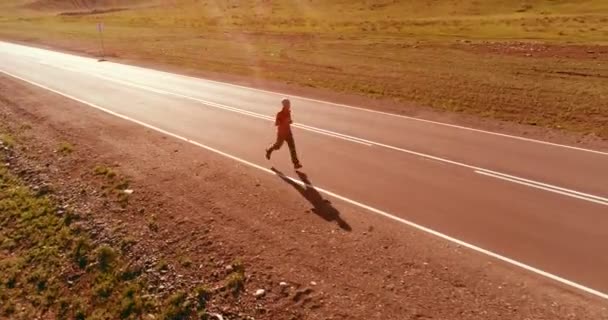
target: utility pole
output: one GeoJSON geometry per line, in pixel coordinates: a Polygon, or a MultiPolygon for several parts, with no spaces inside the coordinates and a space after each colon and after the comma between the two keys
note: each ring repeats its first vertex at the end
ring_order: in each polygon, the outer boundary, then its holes
{"type": "Polygon", "coordinates": [[[97,27],[99,35],[101,51],[101,59],[99,60],[100,62],[105,61],[105,48],[103,36],[104,24],[103,22],[98,22],[97,25],[97,27]]]}

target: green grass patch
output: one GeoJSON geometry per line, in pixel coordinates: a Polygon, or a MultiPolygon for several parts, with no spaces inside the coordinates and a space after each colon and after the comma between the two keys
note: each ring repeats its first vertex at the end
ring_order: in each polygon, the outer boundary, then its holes
{"type": "Polygon", "coordinates": [[[112,274],[101,273],[97,276],[93,290],[95,297],[99,301],[105,301],[111,296],[116,285],[116,280],[112,274]]]}
{"type": "Polygon", "coordinates": [[[74,150],[74,146],[72,144],[65,142],[61,142],[57,150],[57,152],[63,155],[67,155],[71,154],[74,150]]]}
{"type": "Polygon", "coordinates": [[[85,269],[88,264],[89,259],[88,255],[90,251],[90,245],[87,239],[86,239],[80,237],[76,239],[76,240],[72,254],[72,258],[75,264],[81,269],[85,269]]]}
{"type": "Polygon", "coordinates": [[[140,296],[141,288],[136,285],[131,285],[124,289],[120,303],[120,319],[127,319],[135,315],[140,315],[144,309],[144,302],[140,296]]]}
{"type": "Polygon", "coordinates": [[[102,187],[106,196],[110,195],[114,197],[119,205],[123,208],[126,208],[128,205],[131,193],[127,191],[130,183],[129,180],[125,178],[118,175],[114,170],[107,166],[103,165],[99,165],[94,168],[94,173],[95,175],[104,177],[105,179],[104,185],[102,187]]]}
{"type": "Polygon", "coordinates": [[[162,260],[162,259],[158,261],[156,265],[156,270],[159,271],[166,271],[170,268],[169,267],[168,263],[164,260],[162,260]]]}
{"type": "Polygon", "coordinates": [[[108,177],[106,178],[111,179],[112,179],[116,177],[116,172],[109,167],[104,165],[97,165],[94,169],[93,171],[95,175],[108,177]]]}
{"type": "Polygon", "coordinates": [[[188,297],[186,293],[181,291],[174,294],[168,298],[165,304],[165,310],[161,318],[161,319],[166,320],[177,320],[186,319],[193,314],[193,306],[189,300],[188,302],[188,297]]]}
{"type": "Polygon", "coordinates": [[[206,286],[196,287],[195,292],[196,299],[198,306],[198,310],[203,310],[206,308],[207,304],[212,297],[212,290],[206,286]]]}
{"type": "Polygon", "coordinates": [[[134,245],[137,243],[137,240],[129,236],[125,237],[120,241],[120,248],[123,253],[127,251],[134,245]]]}
{"type": "MultiPolygon", "coordinates": [[[[207,301],[209,296],[201,291],[192,292],[190,297],[182,292],[165,301],[155,296],[147,295],[145,290],[148,286],[142,276],[143,269],[129,263],[121,250],[116,250],[108,245],[97,245],[79,228],[66,218],[68,214],[59,215],[56,204],[47,195],[41,196],[30,190],[4,166],[0,165],[0,234],[2,235],[0,269],[0,318],[12,318],[18,313],[20,317],[48,312],[55,314],[57,319],[140,319],[145,315],[150,314],[167,319],[180,319],[203,308],[198,307],[203,300],[207,301]]],[[[161,260],[157,266],[158,270],[168,270],[168,265],[161,260]]],[[[136,241],[124,238],[125,246],[129,246],[136,241]]],[[[107,170],[102,175],[107,176],[107,170]]]]}
{"type": "Polygon", "coordinates": [[[243,264],[240,260],[236,260],[232,265],[233,269],[226,279],[226,287],[231,290],[233,294],[237,295],[244,289],[246,277],[245,279],[245,268],[243,264]]]}
{"type": "Polygon", "coordinates": [[[13,136],[9,134],[0,134],[0,143],[1,141],[4,146],[11,148],[15,146],[16,142],[13,136]]]}
{"type": "Polygon", "coordinates": [[[101,271],[105,273],[112,271],[115,263],[117,254],[113,249],[107,246],[103,246],[98,249],[97,255],[97,259],[98,265],[101,271]]]}

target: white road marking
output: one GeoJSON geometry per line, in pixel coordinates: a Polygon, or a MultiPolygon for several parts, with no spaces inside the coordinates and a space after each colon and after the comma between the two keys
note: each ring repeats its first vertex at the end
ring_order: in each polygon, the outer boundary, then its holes
{"type": "Polygon", "coordinates": [[[552,188],[545,185],[528,180],[524,179],[519,179],[514,177],[510,177],[506,175],[497,174],[485,171],[476,170],[475,172],[479,174],[503,180],[535,188],[559,194],[591,202],[596,203],[602,205],[608,206],[608,202],[576,194],[560,191],[561,188],[552,188]]]}
{"type": "MultiPolygon", "coordinates": [[[[212,107],[237,113],[272,122],[276,121],[273,117],[262,114],[225,105],[189,96],[135,83],[131,81],[123,80],[73,68],[58,65],[54,67],[61,69],[78,73],[85,74],[105,80],[110,81],[163,95],[167,95],[176,97],[197,102],[209,107],[212,107]]],[[[298,124],[297,123],[292,126],[305,130],[360,144],[372,147],[372,145],[362,139],[310,126],[298,124]]]]}
{"type": "MultiPolygon", "coordinates": [[[[555,192],[555,193],[572,197],[578,199],[600,204],[604,204],[608,203],[608,198],[598,196],[544,183],[499,172],[488,169],[467,164],[419,152],[361,138],[311,126],[297,123],[293,126],[306,130],[361,144],[368,146],[377,146],[421,157],[454,165],[478,171],[482,171],[488,173],[526,182],[545,187],[540,189],[554,192],[553,188],[562,192],[555,192]]],[[[55,66],[58,68],[95,77],[155,93],[172,96],[198,102],[207,106],[217,108],[242,114],[265,120],[275,122],[272,117],[254,112],[209,101],[148,86],[135,83],[131,81],[118,79],[91,72],[63,66],[55,66]]]]}
{"type": "MultiPolygon", "coordinates": [[[[361,208],[424,232],[469,249],[486,255],[509,264],[513,265],[533,273],[605,300],[608,300],[608,294],[577,283],[510,258],[458,239],[386,212],[345,197],[324,189],[315,187],[316,191],[340,200],[357,207],[361,208]]],[[[105,108],[70,95],[26,79],[8,72],[0,70],[4,74],[78,102],[109,114],[134,123],[182,141],[184,141],[204,149],[218,154],[238,162],[270,174],[276,174],[272,170],[205,145],[146,123],[129,117],[105,108]]],[[[292,181],[301,185],[305,186],[305,183],[291,177],[287,177],[292,181]]]]}
{"type": "MultiPolygon", "coordinates": [[[[151,71],[163,74],[201,82],[206,82],[269,94],[325,104],[371,113],[377,114],[409,120],[422,122],[431,124],[492,135],[513,139],[563,148],[593,153],[608,156],[608,152],[561,144],[513,135],[452,124],[393,113],[381,111],[322,100],[268,90],[261,89],[220,81],[201,78],[142,67],[113,62],[103,62],[107,64],[140,70],[147,72],[151,71]]],[[[51,53],[60,56],[76,57],[93,61],[98,61],[92,58],[33,47],[0,41],[0,44],[3,44],[29,50],[33,50],[46,53],[51,53]]]]}
{"type": "Polygon", "coordinates": [[[532,180],[527,179],[498,172],[490,171],[486,172],[495,175],[499,175],[506,178],[513,179],[520,181],[537,185],[548,188],[554,189],[556,190],[574,194],[580,196],[597,200],[605,202],[608,201],[608,199],[601,197],[568,189],[563,188],[556,186],[547,184],[532,180]]]}

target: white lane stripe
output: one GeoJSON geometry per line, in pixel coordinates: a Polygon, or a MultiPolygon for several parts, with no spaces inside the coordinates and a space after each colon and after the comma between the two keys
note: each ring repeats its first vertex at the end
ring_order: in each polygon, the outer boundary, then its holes
{"type": "MultiPolygon", "coordinates": [[[[547,187],[538,189],[547,190],[549,188],[560,190],[557,194],[566,195],[571,197],[596,203],[608,202],[608,198],[598,196],[540,182],[506,174],[488,169],[466,164],[459,162],[418,152],[361,138],[301,124],[295,124],[296,127],[322,134],[369,146],[378,146],[414,155],[421,157],[475,170],[482,171],[543,186],[547,187]],[[600,202],[594,201],[593,199],[599,200],[600,202]]],[[[250,111],[237,108],[185,95],[134,83],[133,81],[122,80],[94,73],[90,71],[84,71],[62,66],[55,66],[58,68],[74,72],[86,74],[91,76],[160,94],[168,95],[198,102],[208,106],[243,114],[270,121],[275,121],[272,117],[250,111]]]]}
{"type": "MultiPolygon", "coordinates": [[[[363,209],[427,233],[469,249],[486,255],[496,259],[565,285],[579,290],[602,299],[608,300],[608,294],[574,282],[507,257],[455,238],[429,228],[399,217],[389,213],[364,204],[324,189],[315,187],[317,191],[363,209]]],[[[276,174],[272,170],[205,145],[162,129],[91,103],[53,89],[5,71],[0,70],[2,73],[41,88],[89,106],[125,120],[129,121],[158,132],[189,143],[249,166],[271,174],[276,174]]],[[[306,185],[301,181],[288,176],[288,178],[292,181],[301,185],[306,185]]]]}
{"type": "Polygon", "coordinates": [[[529,142],[543,144],[558,147],[604,155],[608,156],[608,152],[597,150],[561,144],[535,139],[485,130],[436,121],[419,118],[398,114],[380,111],[366,108],[358,107],[300,96],[288,94],[234,84],[230,83],[207,79],[178,74],[135,66],[112,62],[107,63],[124,67],[128,67],[142,70],[146,72],[154,71],[168,75],[182,77],[190,80],[203,81],[249,90],[271,94],[279,96],[292,98],[341,107],[365,112],[406,119],[407,120],[417,121],[431,124],[465,130],[508,138],[529,142]]]}
{"type": "MultiPolygon", "coordinates": [[[[400,118],[408,120],[416,121],[453,128],[481,133],[529,142],[547,145],[608,156],[608,152],[562,144],[519,136],[490,131],[425,119],[409,116],[354,106],[295,95],[282,93],[274,91],[255,88],[231,83],[174,73],[115,62],[106,61],[105,64],[119,66],[119,67],[136,69],[142,72],[154,72],[196,81],[213,83],[242,89],[270,94],[330,105],[371,113],[400,118]]],[[[86,57],[33,47],[2,41],[0,41],[2,43],[31,50],[36,50],[42,53],[52,53],[62,58],[65,56],[70,57],[75,57],[97,62],[97,59],[90,58],[86,57]]]]}
{"type": "MultiPolygon", "coordinates": [[[[180,94],[135,83],[131,81],[122,80],[94,73],[89,71],[85,71],[69,67],[56,65],[55,67],[61,69],[78,73],[85,74],[105,80],[110,81],[148,91],[163,95],[167,95],[176,97],[197,102],[209,107],[217,108],[245,115],[272,122],[276,120],[269,116],[217,103],[189,96],[180,94]]],[[[294,127],[324,135],[333,137],[368,146],[372,146],[373,145],[361,139],[330,131],[310,126],[295,123],[294,127]]]]}
{"type": "Polygon", "coordinates": [[[509,179],[513,179],[527,183],[533,184],[547,188],[549,188],[564,192],[569,193],[580,196],[597,200],[604,202],[608,202],[608,199],[598,196],[593,195],[586,193],[580,192],[573,190],[551,185],[536,181],[523,178],[502,173],[491,171],[485,171],[488,173],[501,176],[509,179]]]}
{"type": "Polygon", "coordinates": [[[136,66],[113,62],[107,62],[107,64],[116,65],[124,67],[139,69],[148,72],[152,71],[197,81],[209,82],[243,89],[271,94],[279,96],[325,104],[371,113],[400,118],[408,120],[417,121],[442,126],[492,135],[534,143],[535,143],[592,153],[608,156],[608,152],[562,144],[519,136],[496,132],[442,122],[425,119],[393,113],[375,110],[367,108],[359,107],[338,103],[300,96],[244,86],[226,82],[201,78],[152,69],[136,66]]]}
{"type": "Polygon", "coordinates": [[[567,196],[584,200],[602,205],[608,206],[608,202],[603,201],[585,197],[574,194],[561,191],[556,189],[545,187],[541,185],[527,182],[520,180],[507,177],[502,175],[494,174],[489,172],[476,170],[475,172],[479,174],[511,182],[547,191],[567,196]]]}
{"type": "Polygon", "coordinates": [[[558,147],[604,155],[608,155],[608,152],[562,144],[519,136],[506,134],[492,131],[484,130],[442,122],[430,120],[393,113],[375,110],[327,101],[295,95],[288,94],[267,90],[244,86],[220,81],[201,78],[152,69],[136,66],[113,62],[109,62],[108,64],[124,67],[138,69],[148,72],[152,71],[168,75],[175,76],[192,80],[207,82],[223,85],[270,94],[325,104],[371,113],[400,118],[459,129],[514,139],[528,142],[548,145],[558,147]]]}

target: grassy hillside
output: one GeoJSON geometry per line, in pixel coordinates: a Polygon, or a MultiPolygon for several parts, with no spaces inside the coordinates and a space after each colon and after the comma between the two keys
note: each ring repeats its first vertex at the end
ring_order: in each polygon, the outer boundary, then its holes
{"type": "Polygon", "coordinates": [[[255,79],[272,79],[308,86],[426,105],[442,110],[462,112],[511,121],[557,128],[608,137],[608,109],[601,102],[608,93],[604,83],[608,73],[606,47],[608,43],[608,0],[530,0],[526,1],[492,0],[483,1],[437,0],[400,1],[296,0],[265,1],[160,0],[155,1],[99,0],[63,1],[64,5],[58,6],[59,0],[8,1],[0,11],[0,38],[30,41],[94,53],[99,52],[95,23],[102,20],[106,23],[105,40],[111,56],[204,72],[211,71],[248,76],[255,79]],[[113,7],[127,9],[105,14],[83,14],[96,9],[113,7]]]}
{"type": "MultiPolygon", "coordinates": [[[[104,18],[119,25],[146,27],[209,29],[224,28],[280,32],[324,33],[335,34],[383,33],[397,35],[436,38],[463,37],[485,39],[537,39],[559,41],[593,41],[604,42],[608,36],[608,2],[599,0],[566,1],[544,0],[515,1],[505,0],[471,1],[445,0],[393,1],[357,1],[289,0],[277,1],[231,0],[225,1],[163,0],[51,0],[19,1],[9,0],[13,8],[21,9],[26,8],[32,13],[49,12],[53,13],[92,10],[96,8],[128,8],[132,6],[144,6],[140,9],[124,11],[104,18]]],[[[92,20],[100,17],[90,17],[83,20],[92,20]]]]}
{"type": "MultiPolygon", "coordinates": [[[[175,295],[168,298],[163,302],[160,296],[147,292],[152,282],[130,252],[135,240],[131,238],[121,239],[120,250],[117,243],[109,244],[107,239],[116,237],[100,237],[90,230],[92,223],[65,206],[60,206],[49,194],[53,193],[49,186],[30,189],[22,179],[12,174],[5,162],[16,158],[12,150],[16,141],[11,135],[3,133],[0,137],[2,148],[0,152],[0,207],[0,294],[0,319],[141,319],[145,316],[152,319],[184,319],[198,311],[201,316],[208,316],[204,308],[211,295],[209,290],[201,287],[190,294],[182,290],[175,290],[175,295]],[[184,301],[199,298],[203,292],[204,297],[196,306],[184,301]]],[[[71,153],[73,145],[68,148],[64,147],[61,152],[65,154],[71,153]]]]}
{"type": "Polygon", "coordinates": [[[148,0],[7,0],[13,3],[12,7],[25,8],[32,10],[76,10],[101,8],[124,7],[133,7],[148,3],[153,4],[158,4],[160,3],[148,0]]]}

